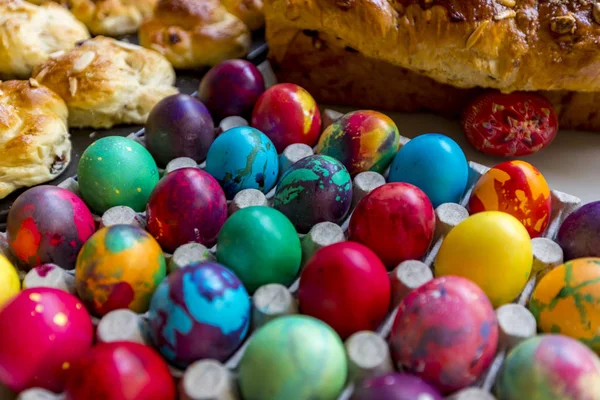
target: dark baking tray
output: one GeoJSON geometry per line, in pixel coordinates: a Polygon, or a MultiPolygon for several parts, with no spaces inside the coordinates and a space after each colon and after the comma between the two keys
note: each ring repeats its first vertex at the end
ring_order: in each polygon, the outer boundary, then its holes
{"type": "MultiPolygon", "coordinates": [[[[67,178],[76,175],[79,159],[84,150],[93,142],[98,139],[107,136],[126,136],[143,128],[143,126],[137,125],[122,125],[108,129],[70,129],[72,147],[71,162],[67,169],[58,177],[45,184],[57,185],[67,178]]],[[[208,71],[207,67],[199,70],[177,71],[176,85],[179,89],[181,93],[190,94],[194,93],[197,89],[201,78],[208,71]]],[[[246,59],[257,65],[266,60],[267,52],[267,47],[264,37],[264,30],[253,32],[253,37],[251,49],[246,59]]],[[[9,209],[14,201],[26,188],[14,192],[0,201],[0,231],[5,229],[5,224],[9,209]]],[[[137,43],[137,37],[133,36],[121,38],[121,39],[132,43],[137,43]]]]}

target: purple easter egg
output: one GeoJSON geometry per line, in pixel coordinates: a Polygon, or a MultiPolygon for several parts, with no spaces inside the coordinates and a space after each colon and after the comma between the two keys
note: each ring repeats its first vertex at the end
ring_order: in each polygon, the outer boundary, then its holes
{"type": "Polygon", "coordinates": [[[572,213],[565,219],[560,228],[557,235],[557,242],[562,248],[564,252],[564,260],[567,261],[578,258],[589,257],[600,257],[600,200],[584,205],[572,213]]]}
{"type": "Polygon", "coordinates": [[[436,400],[442,400],[443,398],[439,391],[431,385],[422,379],[413,375],[402,373],[391,373],[386,375],[374,377],[366,380],[357,386],[350,400],[413,400],[417,399],[436,400]]]}

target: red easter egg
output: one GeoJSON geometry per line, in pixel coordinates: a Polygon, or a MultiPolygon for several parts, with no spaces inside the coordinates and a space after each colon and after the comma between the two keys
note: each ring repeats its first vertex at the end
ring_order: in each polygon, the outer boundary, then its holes
{"type": "Polygon", "coordinates": [[[166,363],[152,348],[138,343],[130,342],[99,343],[88,351],[75,366],[68,377],[65,390],[66,400],[98,400],[102,399],[121,400],[168,400],[175,399],[175,386],[166,363]]]}
{"type": "Polygon", "coordinates": [[[0,310],[0,382],[16,392],[35,387],[44,388],[54,392],[62,392],[67,373],[73,368],[73,364],[88,350],[92,343],[92,324],[88,313],[82,303],[74,296],[66,292],[52,288],[39,287],[23,290],[0,310]]]}
{"type": "Polygon", "coordinates": [[[449,393],[473,384],[488,367],[493,360],[498,342],[498,323],[493,307],[483,291],[474,283],[464,278],[453,276],[448,276],[434,279],[409,293],[400,304],[390,335],[390,342],[394,359],[398,366],[417,375],[436,386],[442,392],[449,393]]]}
{"type": "Polygon", "coordinates": [[[406,260],[421,259],[431,244],[435,228],[435,216],[433,207],[427,196],[418,187],[405,183],[388,183],[372,191],[359,202],[351,217],[348,230],[349,234],[349,240],[360,242],[373,250],[389,269],[393,268],[401,262],[406,260]]]}
{"type": "Polygon", "coordinates": [[[320,249],[311,257],[305,266],[300,279],[298,296],[300,309],[302,313],[319,319],[327,323],[344,339],[356,332],[363,330],[375,330],[386,316],[390,303],[390,283],[385,266],[370,249],[358,243],[350,242],[340,242],[320,249]]]}
{"type": "Polygon", "coordinates": [[[556,136],[558,129],[558,120],[552,105],[546,98],[539,94],[518,92],[507,94],[503,94],[499,92],[490,92],[477,97],[464,111],[462,122],[463,130],[468,141],[479,151],[487,155],[504,157],[529,155],[535,153],[550,144],[556,136]]]}
{"type": "Polygon", "coordinates": [[[259,98],[253,109],[251,125],[265,134],[274,144],[279,154],[288,146],[295,143],[303,143],[312,147],[316,144],[321,128],[321,118],[319,108],[313,97],[304,89],[297,85],[289,83],[275,85],[266,90],[259,98]]]}

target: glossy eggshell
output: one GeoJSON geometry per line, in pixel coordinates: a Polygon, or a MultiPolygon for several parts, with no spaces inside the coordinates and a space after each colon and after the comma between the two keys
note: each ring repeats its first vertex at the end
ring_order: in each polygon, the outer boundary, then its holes
{"type": "Polygon", "coordinates": [[[197,168],[185,168],[170,172],[160,180],[150,197],[147,208],[147,229],[156,239],[165,251],[173,253],[177,247],[190,242],[198,242],[210,248],[216,243],[217,236],[227,217],[227,202],[223,191],[216,180],[207,173],[197,168]]]}
{"type": "Polygon", "coordinates": [[[405,182],[415,185],[425,193],[431,201],[434,208],[444,203],[458,203],[466,189],[469,172],[467,160],[460,146],[453,140],[446,136],[438,134],[425,134],[412,139],[398,151],[392,163],[387,182],[405,182]]]}
{"type": "Polygon", "coordinates": [[[91,400],[100,399],[123,400],[175,400],[175,386],[167,365],[155,351],[149,347],[141,344],[130,342],[98,343],[81,358],[67,380],[65,396],[67,400],[91,400]]]}
{"type": "Polygon", "coordinates": [[[41,264],[48,263],[56,264],[66,269],[73,269],[75,264],[78,253],[82,246],[95,231],[95,224],[91,212],[80,198],[69,191],[53,186],[46,185],[35,187],[27,190],[16,199],[9,212],[7,222],[7,239],[11,252],[20,262],[25,269],[29,269],[41,264]]]}
{"type": "Polygon", "coordinates": [[[78,177],[79,189],[83,198],[93,211],[100,215],[113,206],[128,206],[139,212],[144,210],[150,194],[159,179],[157,166],[149,151],[135,141],[123,137],[109,136],[98,140],[90,145],[83,153],[78,165],[78,177]]]}
{"type": "Polygon", "coordinates": [[[340,242],[325,247],[319,250],[312,256],[304,267],[300,280],[298,294],[299,305],[301,313],[320,319],[328,324],[344,339],[361,330],[375,331],[384,319],[390,306],[390,282],[385,266],[370,249],[358,243],[348,242],[340,242]]]}
{"type": "Polygon", "coordinates": [[[320,138],[316,149],[316,153],[330,156],[341,161],[353,176],[361,172],[370,170],[383,173],[393,159],[398,149],[400,142],[400,136],[396,124],[388,117],[381,113],[373,111],[355,111],[345,115],[329,126],[323,133],[320,138]]]}
{"type": "Polygon", "coordinates": [[[317,399],[330,400],[336,399],[344,387],[347,375],[347,363],[344,346],[339,337],[328,325],[316,319],[305,316],[295,315],[280,317],[268,323],[257,331],[251,338],[240,363],[239,372],[239,382],[243,398],[249,400],[276,400],[280,399],[311,400],[317,399]]]}
{"type": "Polygon", "coordinates": [[[415,186],[405,183],[388,183],[372,191],[359,202],[351,217],[348,230],[349,239],[364,244],[376,253],[389,270],[404,260],[421,259],[431,244],[435,228],[435,215],[431,202],[423,192],[415,186]]]}
{"type": "Polygon", "coordinates": [[[227,360],[242,342],[248,331],[250,320],[250,302],[248,294],[241,282],[230,270],[215,262],[204,262],[189,265],[173,272],[158,288],[152,299],[149,316],[150,335],[155,346],[168,361],[182,368],[199,359],[211,358],[223,362],[227,360]]]}
{"type": "Polygon", "coordinates": [[[92,325],[90,317],[84,306],[77,298],[66,292],[57,289],[40,287],[23,290],[4,306],[0,311],[0,375],[0,383],[17,392],[34,387],[44,388],[57,393],[63,390],[65,378],[79,357],[86,352],[92,344],[92,325]]]}
{"type": "Polygon", "coordinates": [[[279,171],[278,155],[273,144],[268,137],[256,129],[246,126],[233,128],[219,135],[210,148],[206,159],[206,171],[217,180],[224,190],[227,199],[231,200],[240,191],[244,189],[256,189],[266,193],[270,191],[276,183],[279,171]]]}
{"type": "Polygon", "coordinates": [[[482,176],[475,185],[471,194],[468,205],[471,214],[486,211],[501,211],[516,217],[526,228],[532,239],[543,234],[550,221],[551,213],[551,196],[549,187],[545,179],[539,171],[529,163],[517,160],[504,162],[495,166],[482,176]]]}
{"type": "Polygon", "coordinates": [[[77,293],[91,312],[97,315],[103,315],[115,309],[128,308],[138,313],[145,312],[148,308],[152,294],[166,275],[166,263],[161,248],[154,238],[145,231],[137,227],[129,225],[115,225],[102,229],[93,235],[82,249],[78,258],[75,273],[75,280],[77,293]]]}
{"type": "Polygon", "coordinates": [[[391,332],[390,339],[393,357],[398,366],[421,377],[434,385],[443,393],[449,393],[473,384],[492,362],[498,343],[498,325],[495,312],[485,294],[477,285],[467,279],[449,276],[432,280],[409,293],[400,304],[391,332]]]}
{"type": "Polygon", "coordinates": [[[265,90],[265,82],[263,76],[258,68],[250,62],[245,60],[226,60],[213,67],[205,74],[200,83],[198,97],[208,108],[213,116],[218,120],[231,116],[238,116],[249,117],[254,106],[260,96],[265,90]]]}
{"type": "Polygon", "coordinates": [[[301,246],[297,233],[292,224],[280,211],[264,206],[252,206],[237,211],[227,220],[219,235],[217,249],[217,260],[232,270],[240,279],[251,294],[260,286],[270,283],[278,283],[288,286],[292,284],[299,271],[301,259],[301,246]]]}
{"type": "Polygon", "coordinates": [[[208,110],[202,102],[191,96],[183,94],[178,94],[165,98],[155,105],[149,114],[145,126],[145,142],[149,151],[160,166],[164,167],[172,160],[179,157],[188,157],[198,162],[204,161],[209,148],[215,138],[215,128],[213,120],[208,110]]]}
{"type": "Polygon", "coordinates": [[[404,373],[389,373],[389,374],[373,377],[365,380],[358,385],[354,391],[350,400],[442,400],[443,398],[439,391],[420,377],[404,373]]]}
{"type": "Polygon", "coordinates": [[[530,276],[532,267],[532,245],[526,230],[518,220],[508,214],[495,211],[474,214],[453,228],[443,241],[435,262],[435,276],[455,275],[464,277],[473,281],[482,288],[495,307],[511,302],[518,296],[523,289],[530,276]]]}
{"type": "Polygon", "coordinates": [[[557,236],[557,242],[563,250],[565,260],[570,260],[585,257],[600,257],[600,201],[596,201],[584,205],[571,213],[564,221],[560,227],[557,236]]]}
{"type": "Polygon", "coordinates": [[[529,302],[529,308],[536,318],[539,330],[548,333],[560,333],[578,339],[600,354],[600,258],[584,258],[573,260],[557,267],[546,274],[538,283],[529,302]]]}
{"type": "Polygon", "coordinates": [[[261,95],[253,109],[251,125],[267,135],[274,144],[279,154],[288,146],[295,143],[303,143],[313,147],[317,142],[321,128],[321,115],[317,104],[309,92],[297,85],[289,83],[283,83],[272,86],[261,95]]]}
{"type": "Polygon", "coordinates": [[[17,294],[21,290],[21,285],[19,277],[16,269],[7,258],[0,254],[0,308],[17,294]]]}
{"type": "Polygon", "coordinates": [[[577,341],[568,337],[560,335],[540,335],[528,339],[511,350],[506,359],[496,382],[496,393],[498,400],[538,400],[561,399],[594,400],[600,399],[600,359],[589,348],[577,341]]]}
{"type": "Polygon", "coordinates": [[[346,168],[337,160],[328,156],[316,155],[302,159],[291,166],[282,177],[275,192],[273,207],[287,216],[300,233],[307,233],[313,225],[326,221],[338,223],[342,221],[350,209],[352,201],[352,180],[346,168]]]}

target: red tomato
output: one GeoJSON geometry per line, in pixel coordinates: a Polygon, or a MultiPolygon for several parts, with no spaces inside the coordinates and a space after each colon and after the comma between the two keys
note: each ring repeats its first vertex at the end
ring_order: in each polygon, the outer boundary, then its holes
{"type": "Polygon", "coordinates": [[[523,156],[533,154],[550,144],[558,132],[558,119],[551,103],[543,96],[532,93],[517,92],[509,94],[504,94],[497,92],[489,92],[478,97],[467,107],[463,115],[462,122],[463,130],[468,141],[479,151],[487,155],[504,157],[523,156]]]}

